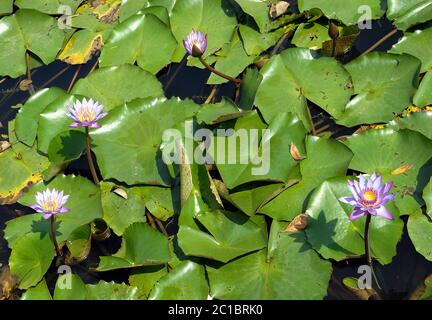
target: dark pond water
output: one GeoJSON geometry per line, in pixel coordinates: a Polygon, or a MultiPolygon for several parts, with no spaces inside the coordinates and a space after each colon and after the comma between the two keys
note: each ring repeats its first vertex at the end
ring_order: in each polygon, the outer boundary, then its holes
{"type": "MultiPolygon", "coordinates": [[[[403,299],[419,285],[421,284],[426,276],[432,273],[432,264],[416,252],[409,238],[405,228],[403,236],[397,247],[397,254],[392,263],[383,267],[376,264],[376,273],[378,277],[386,299],[403,299]]],[[[186,67],[184,63],[170,65],[157,76],[164,86],[166,97],[177,96],[183,98],[191,98],[198,102],[203,102],[211,92],[212,87],[205,84],[210,72],[206,70],[186,67]]],[[[120,238],[112,237],[102,242],[93,241],[91,253],[87,260],[73,267],[75,273],[79,274],[85,282],[94,283],[101,279],[109,281],[127,282],[128,272],[121,271],[102,273],[96,273],[91,270],[98,265],[98,256],[103,255],[108,255],[118,251],[120,244],[120,238]]],[[[32,78],[36,90],[46,87],[56,86],[67,90],[72,80],[77,73],[77,79],[85,77],[90,71],[97,59],[93,60],[82,66],[69,66],[61,62],[56,62],[33,71],[32,78]]],[[[13,107],[26,101],[29,96],[28,92],[20,91],[17,84],[23,79],[7,79],[0,83],[0,134],[7,134],[7,122],[15,117],[16,111],[13,107]]],[[[327,299],[353,299],[356,297],[339,285],[342,279],[348,276],[358,277],[357,268],[363,263],[362,259],[353,259],[334,264],[334,273],[329,287],[327,299]]],[[[352,50],[342,58],[345,63],[352,60],[370,47],[383,36],[390,32],[394,28],[389,21],[382,19],[374,22],[372,30],[363,30],[357,39],[352,50]]],[[[16,210],[20,211],[29,212],[29,210],[18,205],[0,206],[0,264],[7,265],[10,252],[3,237],[5,222],[17,216],[16,210]]],[[[329,126],[335,137],[352,133],[356,128],[350,129],[335,125],[321,109],[312,108],[313,117],[318,129],[329,126]]],[[[85,159],[78,159],[69,168],[69,173],[78,173],[90,176],[86,169],[85,159]]],[[[226,84],[219,87],[216,97],[216,101],[223,96],[233,97],[235,88],[230,84],[226,84]]],[[[388,51],[401,35],[396,34],[381,45],[377,50],[388,51]]],[[[55,281],[56,275],[53,267],[52,272],[48,273],[47,281],[52,286],[55,281]]],[[[281,49],[290,47],[290,43],[286,42],[281,49]]]]}

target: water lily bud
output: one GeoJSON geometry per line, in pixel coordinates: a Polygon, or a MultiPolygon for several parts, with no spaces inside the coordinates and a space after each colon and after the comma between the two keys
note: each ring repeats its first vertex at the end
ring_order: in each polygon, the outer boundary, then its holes
{"type": "Polygon", "coordinates": [[[207,45],[207,40],[208,36],[205,34],[199,31],[192,29],[192,31],[183,42],[185,48],[188,54],[194,57],[201,57],[204,53],[206,49],[207,45]]]}
{"type": "Polygon", "coordinates": [[[333,22],[329,21],[329,28],[328,35],[334,40],[338,38],[339,36],[339,30],[337,26],[333,22]]]}

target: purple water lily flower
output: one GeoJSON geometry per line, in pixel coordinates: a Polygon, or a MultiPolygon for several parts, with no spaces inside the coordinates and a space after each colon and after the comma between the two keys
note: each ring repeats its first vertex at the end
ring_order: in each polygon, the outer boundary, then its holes
{"type": "Polygon", "coordinates": [[[54,188],[52,191],[49,188],[42,192],[37,192],[36,197],[36,204],[29,206],[34,210],[39,213],[44,213],[43,218],[47,220],[48,219],[57,214],[67,213],[70,210],[64,206],[69,199],[69,195],[64,195],[63,191],[60,192],[54,188]]]}
{"type": "Polygon", "coordinates": [[[372,176],[366,175],[359,175],[359,180],[352,181],[348,181],[348,186],[353,196],[351,197],[343,197],[338,200],[342,202],[354,206],[354,208],[349,218],[352,221],[369,214],[373,216],[379,216],[393,221],[393,217],[390,212],[386,209],[384,205],[393,199],[397,195],[389,193],[393,186],[393,182],[382,184],[382,176],[373,172],[372,176]]]}
{"type": "Polygon", "coordinates": [[[194,29],[192,29],[192,31],[183,42],[185,48],[188,54],[193,56],[194,57],[198,57],[202,56],[206,49],[208,36],[205,34],[201,32],[194,29]]]}
{"type": "Polygon", "coordinates": [[[102,126],[97,122],[109,113],[102,112],[104,106],[100,104],[92,99],[88,100],[88,101],[84,98],[82,102],[78,101],[71,107],[66,115],[71,118],[75,121],[69,126],[73,128],[80,127],[99,128],[102,126]]]}

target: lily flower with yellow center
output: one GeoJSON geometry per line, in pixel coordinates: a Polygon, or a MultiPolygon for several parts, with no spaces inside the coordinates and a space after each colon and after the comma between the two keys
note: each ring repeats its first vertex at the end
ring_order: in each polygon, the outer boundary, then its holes
{"type": "Polygon", "coordinates": [[[349,218],[350,220],[354,220],[360,218],[369,214],[373,216],[379,216],[393,221],[393,217],[390,212],[386,209],[384,205],[393,199],[397,195],[389,193],[393,185],[393,182],[382,184],[382,176],[373,172],[372,176],[366,175],[359,175],[359,181],[348,181],[348,186],[352,194],[352,197],[343,197],[339,199],[342,202],[353,206],[354,208],[349,218]]]}
{"type": "Polygon", "coordinates": [[[60,192],[54,188],[52,191],[49,188],[42,192],[37,192],[36,197],[36,204],[31,205],[30,207],[39,213],[44,213],[43,219],[48,219],[57,214],[67,213],[70,210],[64,206],[69,199],[69,195],[64,195],[63,191],[60,192]]]}
{"type": "Polygon", "coordinates": [[[78,101],[71,107],[66,115],[75,121],[69,126],[73,128],[78,127],[100,128],[102,126],[97,122],[109,113],[102,112],[104,106],[100,104],[92,99],[88,100],[88,101],[84,98],[82,102],[78,101]]]}

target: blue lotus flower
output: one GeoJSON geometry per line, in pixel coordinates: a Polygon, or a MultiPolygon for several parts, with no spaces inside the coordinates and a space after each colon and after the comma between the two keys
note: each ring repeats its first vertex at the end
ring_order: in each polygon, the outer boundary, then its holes
{"type": "Polygon", "coordinates": [[[343,197],[338,200],[342,202],[346,203],[354,207],[354,208],[349,218],[352,221],[365,216],[369,214],[373,216],[379,216],[393,221],[393,217],[390,212],[386,209],[384,205],[393,199],[397,195],[389,193],[393,186],[393,182],[382,184],[382,176],[373,172],[372,176],[366,175],[359,175],[358,180],[352,181],[348,180],[348,187],[352,193],[352,197],[343,197]]]}
{"type": "Polygon", "coordinates": [[[99,128],[102,126],[97,122],[109,113],[102,112],[104,106],[96,102],[91,99],[87,101],[84,97],[82,102],[78,101],[71,107],[66,115],[75,121],[69,127],[80,127],[99,128]]]}
{"type": "Polygon", "coordinates": [[[201,32],[194,29],[192,29],[192,31],[183,42],[185,48],[188,54],[194,56],[194,57],[198,57],[202,56],[206,49],[208,36],[205,34],[201,32]]]}
{"type": "Polygon", "coordinates": [[[44,213],[43,218],[47,220],[48,219],[57,214],[67,213],[70,210],[64,206],[69,199],[69,195],[64,195],[63,191],[60,192],[54,188],[52,191],[49,188],[42,192],[37,192],[36,197],[36,204],[30,205],[30,207],[39,213],[44,213]]]}

